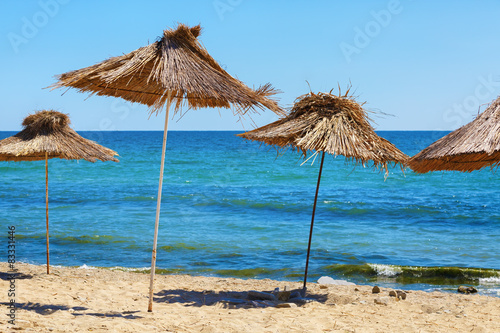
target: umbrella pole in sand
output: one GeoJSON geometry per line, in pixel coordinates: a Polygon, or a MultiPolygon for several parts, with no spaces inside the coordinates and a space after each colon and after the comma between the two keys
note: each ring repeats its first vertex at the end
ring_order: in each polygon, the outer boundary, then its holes
{"type": "Polygon", "coordinates": [[[319,189],[323,166],[325,154],[325,152],[323,151],[321,160],[319,173],[318,178],[317,185],[314,202],[311,222],[307,253],[304,278],[303,291],[303,296],[305,296],[306,289],[307,277],[309,261],[310,252],[313,230],[315,214],[319,189]]]}
{"type": "Polygon", "coordinates": [[[171,103],[171,92],[169,91],[168,93],[165,120],[164,132],[162,150],[161,168],[160,173],[156,213],[155,226],[153,248],[152,253],[151,274],[150,278],[149,297],[148,312],[152,312],[153,300],[153,286],[155,273],[156,261],[157,239],[158,236],[159,220],[161,201],[162,188],[165,156],[167,137],[168,127],[169,111],[171,103]]]}
{"type": "Polygon", "coordinates": [[[46,246],[47,266],[47,274],[50,274],[49,253],[49,212],[48,185],[48,154],[46,151],[45,156],[45,165],[46,185],[46,246]]]}

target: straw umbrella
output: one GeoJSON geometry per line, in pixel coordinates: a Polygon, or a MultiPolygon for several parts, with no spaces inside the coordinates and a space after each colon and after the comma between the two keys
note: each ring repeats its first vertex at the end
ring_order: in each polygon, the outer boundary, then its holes
{"type": "Polygon", "coordinates": [[[82,92],[107,96],[120,97],[128,101],[148,105],[152,113],[159,113],[165,105],[166,110],[159,185],[158,190],[154,237],[152,255],[150,286],[148,311],[152,312],[153,286],[156,262],[156,253],[166,141],[170,106],[175,101],[174,114],[179,112],[184,104],[193,109],[212,107],[219,108],[233,108],[236,115],[243,116],[250,110],[259,109],[269,109],[280,115],[285,112],[269,97],[277,92],[268,83],[254,91],[227,73],[210,55],[197,39],[201,32],[200,25],[190,28],[180,23],[176,30],[165,30],[162,37],[156,42],[121,56],[111,58],[95,65],[63,74],[58,76],[59,81],[51,87],[73,87],[82,92]]]}
{"type": "Polygon", "coordinates": [[[118,154],[114,151],[82,137],[69,127],[70,121],[69,117],[65,114],[51,110],[44,110],[28,116],[24,119],[22,124],[25,129],[13,136],[0,140],[0,161],[34,161],[45,160],[46,196],[46,240],[47,274],[50,274],[49,245],[48,170],[48,159],[56,158],[67,159],[74,159],[78,160],[83,159],[94,163],[97,160],[119,162],[114,156],[118,154]]]}
{"type": "Polygon", "coordinates": [[[400,163],[403,167],[408,157],[388,141],[376,135],[368,120],[366,112],[361,105],[356,102],[352,96],[348,96],[349,90],[345,94],[336,96],[329,93],[309,93],[298,98],[287,116],[270,124],[239,135],[249,140],[260,141],[280,149],[292,148],[302,152],[305,158],[309,150],[313,152],[315,158],[321,151],[321,160],[312,214],[307,253],[303,289],[305,294],[306,288],[309,259],[316,207],[325,153],[335,155],[342,155],[355,162],[363,164],[372,161],[375,167],[385,169],[387,175],[388,162],[400,163]]]}
{"type": "Polygon", "coordinates": [[[490,106],[473,121],[450,133],[432,144],[414,156],[409,161],[409,167],[418,173],[425,173],[431,171],[438,171],[443,170],[469,172],[490,166],[492,168],[500,163],[500,96],[490,104],[490,106]]]}

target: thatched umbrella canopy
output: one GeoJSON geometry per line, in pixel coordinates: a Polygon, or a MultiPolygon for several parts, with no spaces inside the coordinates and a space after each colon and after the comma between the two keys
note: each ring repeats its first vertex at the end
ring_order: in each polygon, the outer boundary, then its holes
{"type": "Polygon", "coordinates": [[[304,293],[306,288],[308,266],[315,212],[325,153],[335,155],[342,155],[358,163],[365,165],[369,161],[373,162],[375,167],[385,169],[387,175],[387,168],[389,162],[399,163],[403,168],[408,157],[388,141],[378,136],[369,122],[366,112],[361,105],[356,102],[353,97],[348,95],[349,89],[346,94],[337,96],[330,93],[309,93],[297,98],[288,116],[267,125],[239,135],[249,140],[260,141],[280,149],[292,148],[302,152],[305,158],[309,151],[313,151],[315,155],[322,151],[321,162],[313,208],[306,262],[304,281],[304,293]]]}
{"type": "Polygon", "coordinates": [[[280,115],[285,114],[275,101],[269,98],[277,92],[268,83],[254,91],[227,73],[209,54],[198,40],[201,30],[200,25],[190,28],[180,23],[176,30],[165,30],[162,36],[156,42],[121,56],[111,58],[95,65],[59,75],[53,88],[72,87],[82,92],[107,96],[120,97],[128,101],[144,104],[150,107],[150,111],[158,113],[165,105],[166,111],[159,185],[153,246],[148,312],[152,312],[153,286],[156,262],[156,253],[166,141],[168,128],[169,110],[172,102],[175,102],[174,114],[179,112],[184,105],[194,109],[210,107],[221,108],[232,108],[237,115],[242,116],[250,110],[269,109],[280,115]]]}
{"type": "Polygon", "coordinates": [[[268,84],[254,91],[227,73],[209,54],[198,40],[202,28],[198,25],[190,28],[180,23],[176,30],[165,30],[162,37],[154,43],[121,56],[113,57],[95,65],[62,74],[57,76],[58,81],[51,88],[72,87],[82,92],[106,96],[120,97],[128,101],[148,105],[152,112],[159,112],[167,103],[169,99],[175,100],[175,112],[179,111],[184,103],[191,108],[233,108],[240,116],[253,108],[269,109],[283,115],[283,111],[276,102],[268,98],[277,92],[268,84]]]}
{"type": "Polygon", "coordinates": [[[431,171],[439,171],[443,170],[469,172],[487,167],[493,167],[500,163],[500,96],[488,106],[489,107],[474,120],[438,140],[414,156],[409,161],[409,167],[418,173],[425,173],[431,171]]]}
{"type": "Polygon", "coordinates": [[[21,132],[0,141],[0,161],[32,161],[45,160],[46,188],[46,236],[47,274],[50,274],[49,247],[49,226],[48,203],[48,159],[54,158],[84,160],[94,162],[97,160],[119,162],[114,156],[118,154],[114,151],[82,137],[69,127],[70,121],[69,117],[65,114],[51,110],[47,111],[40,111],[28,116],[24,119],[22,124],[24,128],[21,132]]]}

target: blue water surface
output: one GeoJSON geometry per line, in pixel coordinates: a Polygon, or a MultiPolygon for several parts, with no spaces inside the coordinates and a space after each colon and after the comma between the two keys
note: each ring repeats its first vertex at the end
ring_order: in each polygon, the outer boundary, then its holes
{"type": "MultiPolygon", "coordinates": [[[[158,246],[157,267],[167,272],[207,275],[300,280],[303,273],[314,194],[319,168],[319,158],[313,165],[309,162],[301,166],[303,160],[297,152],[288,151],[279,156],[275,149],[236,137],[237,132],[208,132],[172,131],[168,135],[158,246]]],[[[390,168],[388,177],[368,164],[365,168],[329,154],[325,161],[318,202],[309,271],[311,282],[324,274],[358,283],[368,282],[372,277],[361,270],[349,275],[347,269],[331,270],[332,265],[343,267],[377,267],[379,275],[392,275],[379,268],[407,266],[476,268],[500,270],[500,237],[499,176],[489,169],[470,173],[438,172],[419,175],[408,169],[404,172],[398,167],[390,168]]],[[[83,136],[119,152],[120,163],[49,159],[50,234],[51,265],[143,268],[150,267],[163,132],[118,132],[79,132],[83,136]]],[[[7,243],[7,226],[16,226],[17,260],[45,265],[45,162],[0,162],[0,223],[7,243]]],[[[388,131],[378,133],[411,157],[447,132],[404,132],[388,131]]],[[[485,288],[496,291],[500,285],[500,279],[492,278],[485,288]]],[[[426,282],[412,281],[406,288],[426,289],[426,282]]],[[[0,132],[0,140],[16,133],[0,132]]]]}

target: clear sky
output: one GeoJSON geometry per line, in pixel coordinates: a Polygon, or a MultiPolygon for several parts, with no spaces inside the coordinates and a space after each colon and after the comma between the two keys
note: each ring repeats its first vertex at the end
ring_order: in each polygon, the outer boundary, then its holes
{"type": "MultiPolygon", "coordinates": [[[[373,1],[256,0],[154,1],[2,0],[0,4],[0,61],[2,68],[0,111],[0,130],[20,130],[22,118],[36,110],[53,109],[69,114],[75,130],[162,130],[164,116],[148,118],[147,106],[125,103],[122,99],[81,94],[70,88],[63,96],[64,90],[42,89],[55,82],[54,75],[89,66],[113,56],[121,55],[153,42],[167,28],[175,28],[178,22],[190,25],[202,24],[203,30],[200,39],[210,54],[232,75],[252,87],[268,82],[282,91],[279,102],[285,107],[290,107],[297,96],[310,92],[337,90],[337,83],[343,88],[351,82],[358,98],[370,110],[385,114],[372,116],[376,130],[452,130],[472,120],[478,111],[500,94],[500,0],[456,1],[393,0],[373,1]]],[[[170,130],[240,130],[253,128],[250,122],[239,123],[230,110],[189,110],[182,119],[175,118],[170,123],[170,130]]],[[[259,127],[277,119],[270,110],[252,117],[259,127]]]]}

